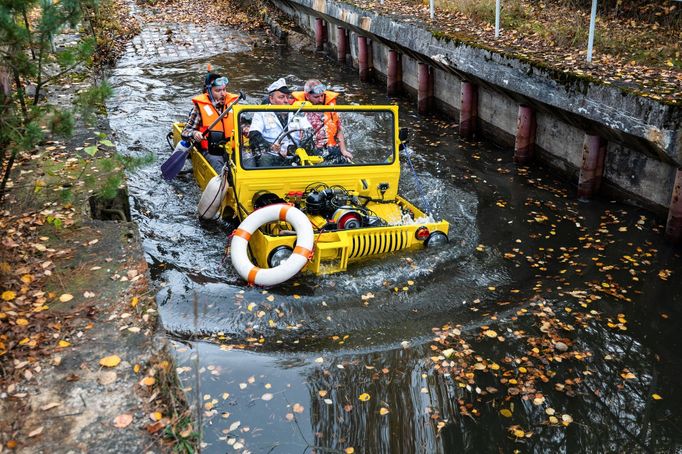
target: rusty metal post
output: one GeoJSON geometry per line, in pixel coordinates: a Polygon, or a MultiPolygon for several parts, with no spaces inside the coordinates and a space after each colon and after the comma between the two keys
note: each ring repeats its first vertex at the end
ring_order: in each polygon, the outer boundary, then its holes
{"type": "Polygon", "coordinates": [[[461,97],[460,110],[459,133],[461,138],[471,138],[475,132],[477,117],[477,88],[475,84],[467,81],[461,81],[461,97]]]}
{"type": "Polygon", "coordinates": [[[402,90],[402,71],[400,58],[398,53],[394,50],[389,50],[388,55],[387,82],[387,92],[388,96],[398,96],[402,90]]]}
{"type": "Polygon", "coordinates": [[[518,110],[517,123],[517,130],[514,151],[514,162],[518,164],[526,164],[532,159],[535,143],[536,123],[534,110],[530,106],[520,105],[518,110]]]}
{"type": "Polygon", "coordinates": [[[326,40],[326,35],[325,31],[326,27],[323,18],[316,18],[315,23],[315,28],[316,50],[321,52],[324,48],[324,44],[326,40]]]}
{"type": "MultiPolygon", "coordinates": [[[[603,159],[601,155],[605,155],[606,141],[597,135],[586,134],[583,146],[583,152],[582,163],[579,176],[578,189],[578,197],[582,199],[588,199],[592,197],[600,183],[602,175],[598,173],[600,167],[599,162],[603,159]]],[[[600,170],[603,172],[603,163],[600,170]]]]}
{"type": "Polygon", "coordinates": [[[424,114],[429,113],[431,109],[432,99],[433,95],[432,94],[433,85],[432,80],[432,71],[428,64],[420,62],[418,65],[418,110],[419,114],[424,114]]]}
{"type": "Polygon", "coordinates": [[[337,62],[345,64],[346,60],[347,48],[347,33],[344,27],[338,26],[337,29],[337,62]]]}
{"type": "Polygon", "coordinates": [[[368,49],[367,42],[367,38],[364,36],[358,36],[358,56],[359,76],[361,81],[364,82],[369,81],[368,49]]]}
{"type": "Polygon", "coordinates": [[[667,239],[674,243],[679,243],[682,238],[682,169],[677,169],[670,205],[668,215],[665,234],[667,239]]]}

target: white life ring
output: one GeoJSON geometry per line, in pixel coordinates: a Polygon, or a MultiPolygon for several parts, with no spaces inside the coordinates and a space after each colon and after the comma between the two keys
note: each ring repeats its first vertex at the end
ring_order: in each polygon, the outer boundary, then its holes
{"type": "Polygon", "coordinates": [[[304,213],[291,205],[281,204],[272,204],[259,209],[250,214],[233,233],[231,244],[231,262],[241,277],[249,283],[264,286],[272,286],[288,280],[302,269],[312,255],[314,240],[314,234],[311,223],[304,213]],[[262,225],[278,220],[289,222],[297,233],[297,241],[291,256],[275,268],[262,269],[253,265],[247,256],[247,246],[252,234],[262,225]]]}

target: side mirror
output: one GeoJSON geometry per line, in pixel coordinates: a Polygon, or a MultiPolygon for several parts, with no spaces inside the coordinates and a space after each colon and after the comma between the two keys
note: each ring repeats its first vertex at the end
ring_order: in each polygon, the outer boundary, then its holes
{"type": "Polygon", "coordinates": [[[411,131],[409,128],[400,128],[399,131],[399,138],[400,142],[407,142],[409,135],[411,131]]]}

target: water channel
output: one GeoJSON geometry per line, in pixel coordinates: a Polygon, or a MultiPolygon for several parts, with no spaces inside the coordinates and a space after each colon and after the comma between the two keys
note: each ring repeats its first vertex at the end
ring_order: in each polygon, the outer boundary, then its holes
{"type": "Polygon", "coordinates": [[[187,58],[143,57],[130,50],[110,76],[116,94],[107,107],[119,151],[134,155],[155,154],[159,161],[130,173],[129,188],[135,217],[158,294],[161,321],[171,340],[180,376],[202,425],[204,452],[301,453],[307,452],[406,453],[495,452],[674,452],[682,451],[682,391],[677,374],[682,371],[682,343],[679,336],[682,294],[678,281],[682,268],[679,254],[663,241],[663,228],[651,214],[608,200],[577,202],[574,187],[541,166],[515,167],[508,149],[459,140],[452,121],[434,116],[419,117],[410,99],[388,99],[381,84],[360,84],[355,72],[311,52],[290,50],[269,43],[265,35],[224,30],[226,46],[218,56],[187,58]],[[201,195],[189,172],[169,183],[162,180],[158,165],[171,154],[164,138],[172,122],[184,120],[208,62],[229,76],[231,90],[243,90],[254,103],[262,98],[266,86],[280,76],[299,86],[308,78],[317,77],[344,92],[341,103],[400,104],[402,126],[412,127],[413,170],[404,162],[400,193],[451,222],[450,243],[444,249],[404,252],[355,264],[346,273],[320,277],[301,275],[278,287],[266,290],[245,286],[225,259],[226,229],[198,223],[195,206],[201,195]]]}

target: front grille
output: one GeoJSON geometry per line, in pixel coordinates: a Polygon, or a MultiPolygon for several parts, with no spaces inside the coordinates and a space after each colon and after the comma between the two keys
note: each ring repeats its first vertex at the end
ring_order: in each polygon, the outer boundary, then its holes
{"type": "Polygon", "coordinates": [[[372,232],[362,232],[352,237],[352,247],[348,258],[354,258],[390,252],[405,248],[408,244],[408,232],[403,229],[398,231],[372,232]]]}

